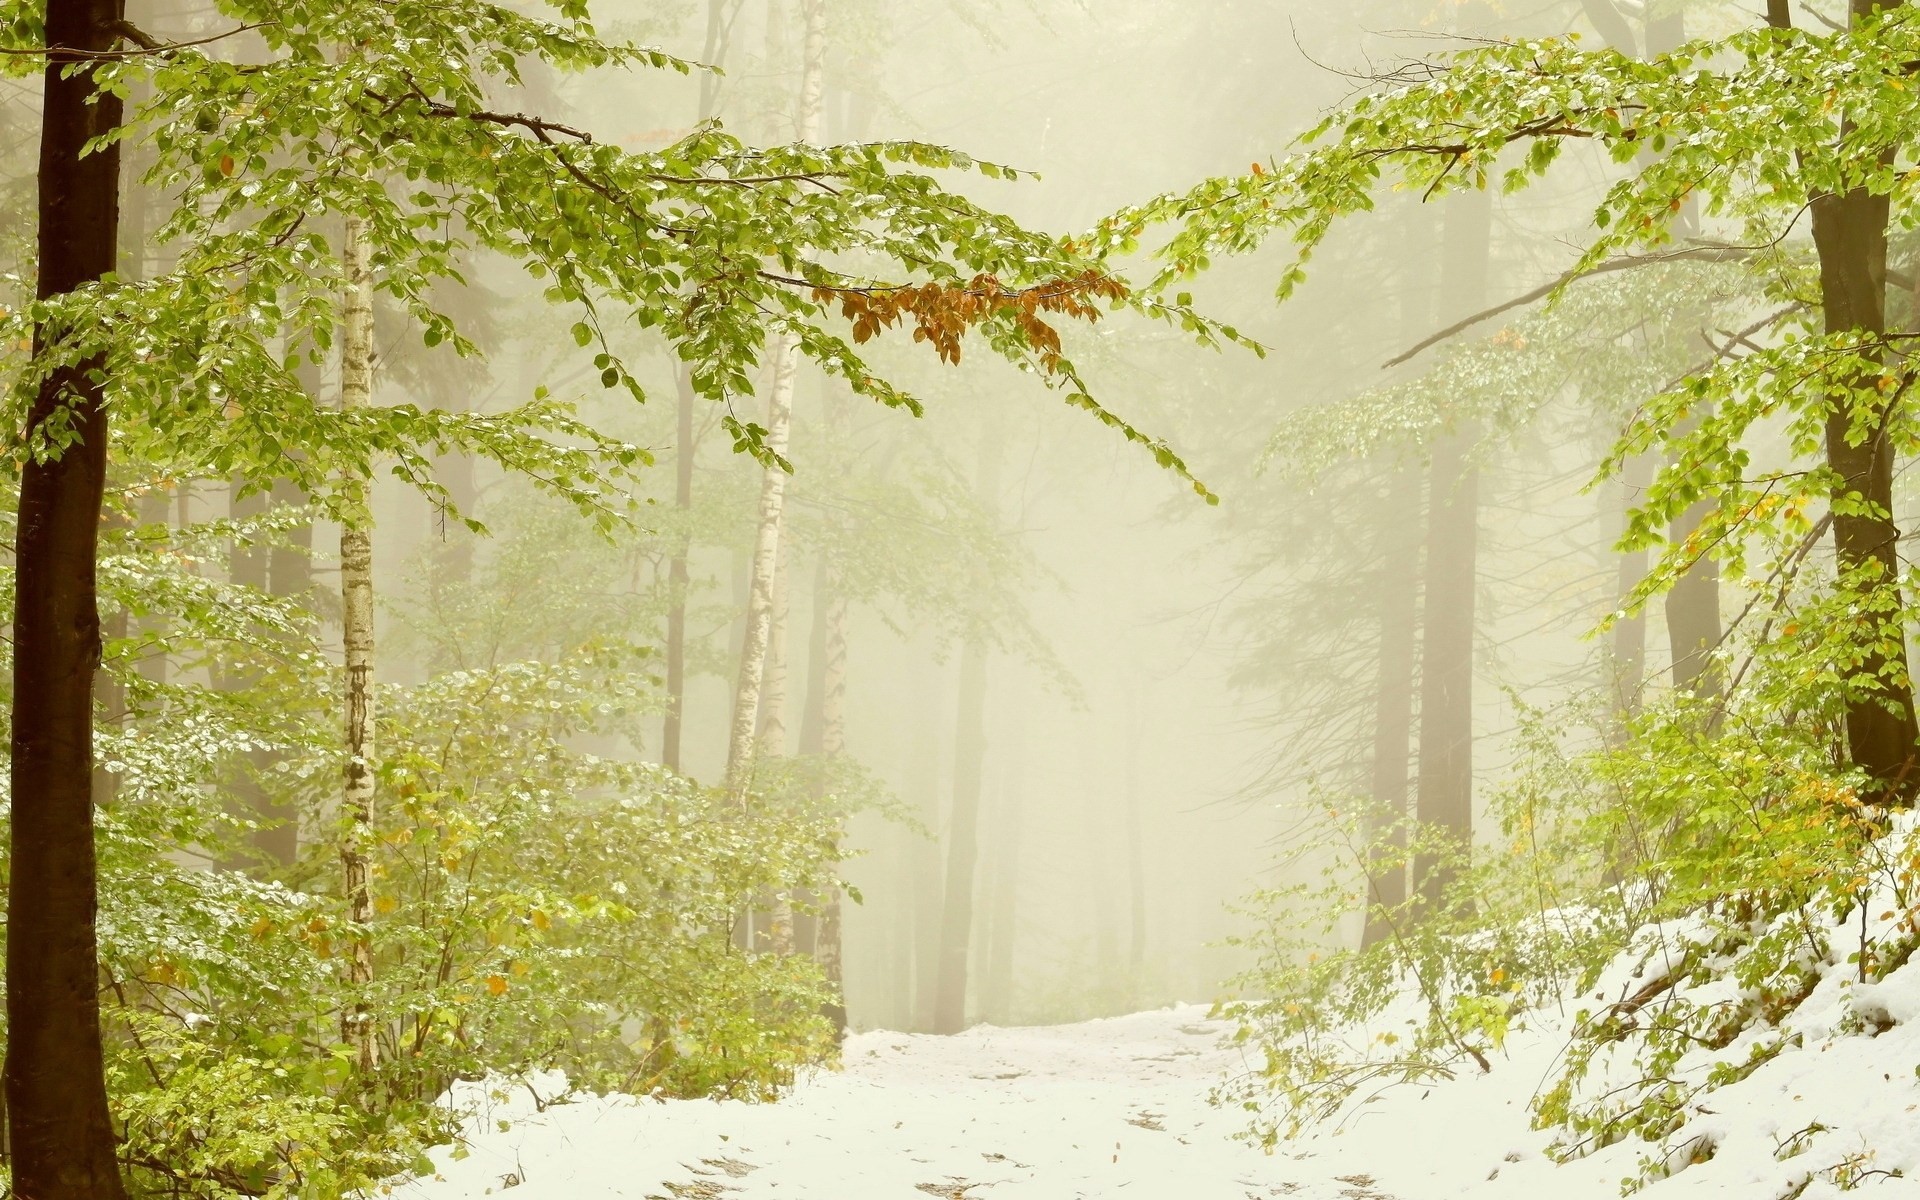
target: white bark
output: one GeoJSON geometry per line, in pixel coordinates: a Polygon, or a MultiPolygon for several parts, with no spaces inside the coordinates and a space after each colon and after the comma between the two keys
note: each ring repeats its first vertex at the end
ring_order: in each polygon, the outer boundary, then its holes
{"type": "MultiPolygon", "coordinates": [[[[341,532],[340,559],[346,684],[344,726],[346,760],[342,797],[345,828],[342,844],[343,889],[352,926],[348,978],[353,991],[363,993],[372,980],[373,966],[368,926],[372,918],[368,860],[374,809],[374,649],[371,514],[368,482],[362,478],[342,481],[347,501],[341,532]]],[[[347,285],[343,305],[341,408],[345,411],[368,406],[372,391],[372,274],[361,220],[348,216],[342,246],[347,285]]],[[[355,1048],[360,1069],[370,1071],[376,1064],[377,1049],[370,1015],[362,997],[345,1017],[343,1034],[355,1048]]]]}
{"type": "MultiPolygon", "coordinates": [[[[774,630],[776,579],[784,522],[787,474],[778,467],[768,467],[763,478],[744,641],[730,733],[726,786],[737,802],[743,802],[750,783],[761,714],[769,645],[774,630]]],[[[806,28],[798,127],[801,141],[816,142],[819,136],[823,103],[826,33],[824,0],[802,0],[806,28]]],[[[773,380],[769,393],[767,446],[774,454],[784,457],[789,444],[798,352],[796,340],[784,333],[775,336],[772,348],[773,380]]]]}

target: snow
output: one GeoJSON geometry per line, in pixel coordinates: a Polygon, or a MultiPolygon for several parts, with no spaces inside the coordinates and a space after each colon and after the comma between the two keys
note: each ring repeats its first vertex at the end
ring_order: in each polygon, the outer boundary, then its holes
{"type": "MultiPolygon", "coordinates": [[[[1597,1010],[1643,986],[1639,957],[1624,957],[1590,992],[1529,1016],[1482,1073],[1470,1065],[1455,1079],[1388,1090],[1269,1156],[1239,1137],[1248,1114],[1208,1103],[1212,1087],[1255,1066],[1202,1007],[1187,1006],[1067,1026],[1025,1029],[980,1027],[953,1038],[878,1032],[850,1038],[841,1069],[812,1072],[779,1104],[581,1097],[539,1108],[532,1097],[563,1092],[559,1078],[465,1086],[448,1100],[471,1109],[464,1146],[433,1151],[437,1174],[393,1189],[416,1200],[462,1200],[512,1191],[513,1200],[912,1200],[923,1195],[981,1200],[1063,1200],[1140,1197],[1156,1200],[1423,1200],[1617,1197],[1648,1161],[1666,1161],[1672,1174],[1647,1184],[1644,1194],[1664,1199],[1830,1200],[1852,1185],[1869,1197],[1920,1196],[1920,959],[1875,984],[1856,983],[1850,964],[1824,962],[1813,990],[1779,1028],[1751,1031],[1726,1049],[1687,1056],[1672,1073],[1697,1079],[1714,1061],[1741,1057],[1758,1039],[1785,1035],[1786,1048],[1743,1080],[1696,1096],[1683,1127],[1658,1144],[1632,1138],[1562,1164],[1549,1155],[1555,1131],[1532,1129],[1529,1103],[1560,1067],[1577,1005],[1597,1010]]],[[[1600,1066],[1594,1087],[1608,1088],[1637,1071],[1628,1047],[1600,1066]]],[[[1690,990],[1700,1003],[1731,987],[1724,979],[1690,990]]]]}

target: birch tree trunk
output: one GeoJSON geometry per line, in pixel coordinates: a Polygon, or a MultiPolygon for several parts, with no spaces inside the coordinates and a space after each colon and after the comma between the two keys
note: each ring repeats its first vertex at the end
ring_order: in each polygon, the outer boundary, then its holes
{"type": "MultiPolygon", "coordinates": [[[[369,925],[372,918],[369,867],[374,801],[374,630],[370,488],[365,478],[344,480],[347,501],[339,539],[345,670],[345,764],[342,795],[342,883],[350,925],[349,990],[356,995],[352,1009],[343,1012],[343,1037],[354,1049],[360,1071],[371,1072],[377,1064],[377,1044],[365,993],[372,981],[373,969],[369,925]]],[[[370,405],[372,389],[372,281],[368,251],[360,218],[347,216],[342,246],[347,286],[343,304],[341,408],[349,411],[370,405]]]]}
{"type": "MultiPolygon", "coordinates": [[[[760,718],[769,645],[773,635],[776,580],[784,522],[787,476],[779,467],[769,467],[763,474],[755,547],[752,561],[747,618],[729,740],[726,785],[737,802],[744,801],[749,787],[760,718]]],[[[801,141],[817,141],[821,122],[826,33],[824,0],[804,0],[805,36],[798,127],[801,141]]],[[[774,374],[769,394],[767,447],[783,458],[789,445],[798,353],[796,340],[784,332],[775,336],[771,352],[774,374]]]]}

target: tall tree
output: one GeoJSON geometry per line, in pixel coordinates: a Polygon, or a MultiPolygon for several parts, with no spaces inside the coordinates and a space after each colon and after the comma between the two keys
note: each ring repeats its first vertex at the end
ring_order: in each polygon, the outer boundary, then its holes
{"type": "MultiPolygon", "coordinates": [[[[1860,681],[1846,708],[1846,732],[1852,758],[1886,796],[1910,802],[1920,783],[1920,743],[1905,633],[1898,615],[1899,529],[1893,516],[1894,450],[1888,419],[1897,400],[1886,395],[1880,370],[1885,354],[1888,235],[1891,205],[1888,191],[1863,180],[1848,187],[1817,189],[1811,197],[1812,235],[1818,257],[1824,332],[1863,339],[1856,365],[1841,370],[1842,390],[1828,399],[1824,435],[1827,465],[1835,476],[1832,505],[1834,542],[1844,584],[1859,597],[1863,625],[1856,679],[1860,681]],[[1869,598],[1877,588],[1892,591],[1893,603],[1869,598]]],[[[1849,19],[1853,28],[1901,5],[1900,0],[1849,0],[1849,19]]],[[[1878,165],[1891,167],[1898,144],[1873,150],[1878,165]]],[[[1769,5],[1770,23],[1785,27],[1787,8],[1784,3],[1769,5]]],[[[1855,130],[1850,118],[1841,125],[1843,143],[1855,130]]]]}
{"type": "MultiPolygon", "coordinates": [[[[1416,816],[1422,825],[1442,830],[1464,846],[1472,838],[1474,693],[1479,495],[1479,472],[1474,458],[1481,438],[1475,422],[1441,432],[1431,452],[1421,631],[1419,723],[1416,816]]],[[[1449,199],[1442,242],[1441,299],[1450,317],[1481,311],[1486,303],[1492,220],[1491,194],[1477,190],[1449,199]]],[[[1432,854],[1416,855],[1414,874],[1415,889],[1429,904],[1438,904],[1453,875],[1445,860],[1432,854]]]]}
{"type": "MultiPolygon", "coordinates": [[[[99,999],[93,797],[93,679],[102,655],[96,560],[110,436],[104,399],[105,354],[96,331],[43,322],[35,324],[33,359],[45,365],[27,415],[18,515],[13,653],[4,1087],[13,1194],[24,1200],[117,1200],[123,1196],[105,1085],[99,999]],[[63,351],[74,343],[91,348],[76,362],[63,351]]],[[[115,269],[118,237],[120,97],[96,87],[100,56],[115,48],[124,11],[122,0],[50,0],[44,13],[47,54],[38,176],[37,297],[44,301],[81,290],[115,269]]]]}
{"type": "MultiPolygon", "coordinates": [[[[775,460],[763,473],[754,550],[750,572],[745,636],[741,652],[727,762],[727,787],[741,797],[748,788],[760,720],[769,647],[774,637],[778,574],[785,517],[787,480],[785,458],[789,444],[799,345],[796,337],[784,331],[776,335],[770,354],[774,371],[769,391],[766,447],[775,460]]],[[[804,31],[798,122],[799,141],[810,144],[818,140],[822,117],[826,39],[825,0],[802,0],[804,31]]]]}
{"type": "MultiPolygon", "coordinates": [[[[1793,28],[1788,0],[1768,0],[1766,24],[1725,33],[1708,50],[1642,60],[1613,48],[1590,50],[1565,37],[1487,41],[1455,53],[1417,81],[1362,96],[1320,128],[1321,142],[1277,165],[1148,204],[1106,224],[1098,244],[1128,243],[1162,220],[1181,227],[1164,245],[1165,286],[1194,271],[1212,250],[1250,248],[1285,227],[1309,253],[1339,218],[1371,207],[1374,185],[1389,177],[1431,193],[1489,188],[1522,189],[1545,176],[1568,146],[1599,146],[1626,172],[1598,205],[1583,254],[1566,280],[1596,269],[1624,269],[1670,253],[1676,218],[1691,200],[1729,220],[1732,243],[1709,252],[1778,245],[1791,259],[1809,248],[1792,234],[1810,212],[1820,318],[1804,337],[1772,338],[1773,331],[1805,318],[1804,290],[1780,276],[1767,285],[1780,309],[1748,333],[1737,354],[1718,355],[1640,405],[1611,462],[1658,447],[1666,461],[1634,518],[1629,541],[1669,545],[1637,597],[1665,590],[1704,552],[1739,556],[1744,544],[1811,541],[1809,510],[1830,514],[1838,583],[1822,594],[1830,637],[1805,648],[1824,657],[1848,752],[1880,802],[1909,804],[1916,785],[1916,728],[1893,508],[1893,447],[1914,434],[1904,386],[1887,369],[1887,235],[1896,199],[1907,212],[1894,161],[1915,133],[1907,94],[1920,33],[1896,0],[1852,0],[1833,32],[1793,28]],[[1819,458],[1756,471],[1748,435],[1780,414],[1792,414],[1794,455],[1819,458]],[[1677,544],[1663,536],[1701,500],[1714,501],[1696,529],[1677,544]]],[[[1282,283],[1291,292],[1305,272],[1296,262],[1282,283]]]]}
{"type": "MultiPolygon", "coordinates": [[[[689,568],[694,470],[697,451],[695,432],[695,406],[698,399],[689,366],[676,372],[675,477],[675,507],[682,525],[675,540],[668,571],[669,603],[665,630],[666,709],[662,733],[662,763],[671,770],[681,772],[686,684],[686,630],[687,598],[691,580],[689,568]]],[[[737,14],[742,0],[708,0],[702,61],[715,68],[723,64],[732,13],[737,14]]],[[[712,71],[701,77],[696,123],[711,121],[718,108],[721,76],[712,71]]]]}
{"type": "MultiPolygon", "coordinates": [[[[961,649],[952,792],[947,829],[948,847],[939,939],[937,986],[933,1017],[933,1032],[952,1035],[966,1029],[970,975],[969,956],[973,930],[980,809],[987,747],[986,730],[987,670],[990,648],[983,631],[973,631],[965,639],[961,649]]],[[[997,515],[1000,484],[1000,449],[995,431],[983,433],[976,488],[989,515],[997,515]]]]}
{"type": "MultiPolygon", "coordinates": [[[[1424,500],[1421,478],[1409,463],[1395,462],[1389,468],[1387,519],[1382,525],[1376,596],[1379,607],[1378,654],[1368,790],[1374,812],[1369,841],[1381,861],[1369,871],[1369,898],[1362,943],[1370,946],[1392,934],[1390,915],[1407,901],[1408,874],[1406,817],[1411,780],[1410,757],[1416,689],[1422,544],[1416,519],[1424,500]]],[[[1404,232],[1407,242],[1400,257],[1399,320],[1404,341],[1425,335],[1434,313],[1431,240],[1435,227],[1423,208],[1407,214],[1404,232]]]]}
{"type": "MultiPolygon", "coordinates": [[[[346,825],[341,841],[342,883],[351,928],[348,967],[349,984],[363,995],[373,979],[372,941],[368,926],[374,917],[369,873],[375,797],[374,595],[371,490],[365,477],[351,475],[342,481],[344,503],[340,536],[340,564],[344,659],[344,764],[341,813],[346,825]]],[[[368,247],[359,216],[346,216],[343,235],[344,293],[341,338],[341,411],[351,414],[371,405],[373,378],[373,278],[368,247]]],[[[376,1065],[377,1041],[370,1009],[363,999],[343,1015],[343,1038],[354,1047],[359,1069],[370,1073],[376,1065]]]]}

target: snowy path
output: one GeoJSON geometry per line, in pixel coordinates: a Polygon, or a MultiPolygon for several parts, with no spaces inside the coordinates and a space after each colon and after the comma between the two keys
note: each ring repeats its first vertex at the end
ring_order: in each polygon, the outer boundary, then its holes
{"type": "Polygon", "coordinates": [[[1205,1098],[1209,1086],[1242,1064],[1239,1052],[1218,1045],[1224,1028],[1190,1007],[1054,1028],[977,1029],[953,1039],[870,1032],[848,1042],[844,1071],[813,1075],[786,1101],[773,1105],[592,1099],[535,1111],[526,1091],[495,1099],[471,1124],[473,1143],[464,1159],[435,1151],[441,1177],[396,1190],[419,1200],[458,1200],[511,1191],[512,1200],[919,1200],[927,1196],[982,1200],[1067,1200],[1114,1197],[1148,1200],[1392,1200],[1361,1173],[1333,1176],[1338,1167],[1265,1154],[1232,1139],[1240,1114],[1211,1108],[1205,1098]]]}

